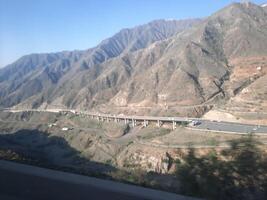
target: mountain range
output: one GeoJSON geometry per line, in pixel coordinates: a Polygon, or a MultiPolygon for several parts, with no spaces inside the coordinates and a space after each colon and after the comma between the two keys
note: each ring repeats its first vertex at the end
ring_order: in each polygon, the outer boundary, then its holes
{"type": "Polygon", "coordinates": [[[152,114],[173,113],[177,115],[200,116],[213,107],[230,110],[247,111],[267,111],[267,7],[256,5],[252,3],[234,3],[203,19],[169,20],[156,20],[144,25],[122,30],[113,36],[103,41],[96,47],[81,51],[68,51],[56,53],[34,54],[24,56],[15,62],[0,70],[0,106],[18,108],[69,108],[102,111],[100,112],[152,114]]]}

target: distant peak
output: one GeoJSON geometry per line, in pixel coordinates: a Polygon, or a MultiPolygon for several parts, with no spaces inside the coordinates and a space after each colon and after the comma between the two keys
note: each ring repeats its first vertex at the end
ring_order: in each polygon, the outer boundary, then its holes
{"type": "Polygon", "coordinates": [[[267,7],[267,3],[263,4],[262,3],[261,7],[267,7]]]}

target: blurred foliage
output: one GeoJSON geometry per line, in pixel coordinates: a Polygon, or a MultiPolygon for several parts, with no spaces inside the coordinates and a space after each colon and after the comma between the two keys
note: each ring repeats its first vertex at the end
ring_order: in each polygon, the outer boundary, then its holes
{"type": "Polygon", "coordinates": [[[194,151],[194,149],[190,149],[188,154],[184,155],[182,159],[177,161],[176,175],[181,183],[181,193],[187,195],[201,197],[207,199],[214,199],[218,200],[223,199],[243,199],[267,199],[267,158],[266,153],[259,148],[259,142],[258,144],[251,134],[250,136],[235,140],[231,142],[230,148],[221,152],[220,155],[214,150],[207,155],[201,156],[197,156],[194,151]]]}

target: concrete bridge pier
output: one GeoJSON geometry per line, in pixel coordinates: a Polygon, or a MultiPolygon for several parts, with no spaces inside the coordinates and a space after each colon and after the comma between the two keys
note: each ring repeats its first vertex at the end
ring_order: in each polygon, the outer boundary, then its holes
{"type": "Polygon", "coordinates": [[[157,120],[157,127],[161,127],[162,123],[160,120],[157,120]]]}
{"type": "Polygon", "coordinates": [[[124,121],[125,125],[129,122],[128,121],[125,117],[124,121]]]}
{"type": "Polygon", "coordinates": [[[145,127],[149,126],[148,125],[148,121],[146,120],[144,120],[143,125],[145,127]]]}
{"type": "Polygon", "coordinates": [[[173,130],[177,129],[176,128],[177,122],[175,121],[173,121],[173,130]]]}
{"type": "Polygon", "coordinates": [[[132,127],[135,127],[136,125],[136,120],[132,119],[132,127]]]}

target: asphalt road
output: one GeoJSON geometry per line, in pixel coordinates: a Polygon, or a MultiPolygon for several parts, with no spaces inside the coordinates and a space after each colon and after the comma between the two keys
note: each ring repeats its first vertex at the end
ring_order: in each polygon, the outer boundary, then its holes
{"type": "Polygon", "coordinates": [[[183,196],[165,192],[135,186],[89,177],[41,168],[0,160],[0,199],[3,200],[74,200],[98,200],[102,199],[115,200],[161,200],[165,199],[172,200],[193,200],[193,198],[183,196]]]}
{"type": "Polygon", "coordinates": [[[267,126],[250,125],[244,124],[235,123],[225,122],[217,122],[202,120],[200,120],[201,124],[194,127],[193,128],[208,130],[220,131],[225,132],[246,133],[266,133],[267,135],[267,126]]]}

